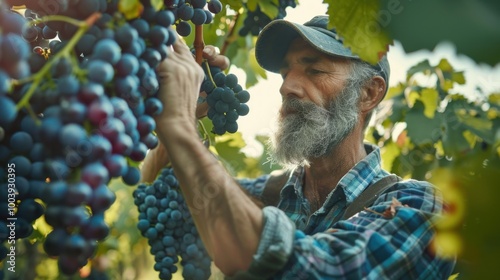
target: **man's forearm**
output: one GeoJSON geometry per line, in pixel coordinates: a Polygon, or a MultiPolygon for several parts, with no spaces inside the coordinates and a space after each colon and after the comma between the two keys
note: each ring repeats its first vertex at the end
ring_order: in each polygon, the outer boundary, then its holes
{"type": "Polygon", "coordinates": [[[178,123],[171,122],[158,124],[162,127],[168,127],[168,131],[164,130],[158,134],[159,138],[169,152],[170,159],[175,173],[181,186],[185,199],[201,237],[208,251],[217,265],[226,275],[230,275],[239,270],[245,270],[249,267],[258,246],[263,225],[262,210],[257,206],[251,200],[217,161],[200,141],[193,125],[182,125],[178,123]]]}

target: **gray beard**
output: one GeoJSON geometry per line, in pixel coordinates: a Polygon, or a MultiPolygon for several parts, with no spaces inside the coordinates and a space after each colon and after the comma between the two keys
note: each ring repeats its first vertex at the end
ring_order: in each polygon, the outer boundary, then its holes
{"type": "Polygon", "coordinates": [[[346,136],[350,134],[358,122],[359,116],[359,88],[351,85],[347,85],[338,97],[329,102],[328,110],[311,102],[306,102],[295,99],[285,99],[282,105],[282,110],[285,114],[288,112],[294,112],[284,116],[280,114],[277,129],[270,140],[270,159],[272,163],[277,163],[286,168],[292,168],[299,165],[308,165],[312,159],[320,158],[326,156],[345,139],[346,136]]]}

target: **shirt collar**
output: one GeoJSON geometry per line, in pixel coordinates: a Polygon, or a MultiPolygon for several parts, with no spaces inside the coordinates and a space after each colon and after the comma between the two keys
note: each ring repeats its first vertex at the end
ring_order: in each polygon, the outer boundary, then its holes
{"type": "MultiPolygon", "coordinates": [[[[374,178],[382,176],[386,173],[381,168],[380,162],[381,160],[379,147],[365,142],[364,146],[367,156],[359,162],[347,173],[342,177],[337,186],[343,189],[347,203],[351,203],[365,188],[373,182],[374,178]]],[[[298,197],[303,197],[303,185],[304,167],[300,166],[294,169],[284,188],[284,192],[290,192],[293,190],[298,197]]],[[[328,196],[325,202],[327,203],[331,199],[332,193],[338,188],[335,188],[328,196]]]]}

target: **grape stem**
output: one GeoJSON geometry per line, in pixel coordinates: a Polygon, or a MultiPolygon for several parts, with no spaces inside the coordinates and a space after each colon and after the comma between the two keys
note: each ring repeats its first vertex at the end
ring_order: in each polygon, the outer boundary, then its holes
{"type": "Polygon", "coordinates": [[[231,43],[235,41],[236,37],[235,39],[234,33],[236,29],[236,25],[240,15],[241,15],[238,11],[231,22],[231,26],[230,24],[228,35],[227,35],[221,50],[221,54],[224,55],[227,50],[227,49],[231,43]]]}
{"type": "Polygon", "coordinates": [[[213,79],[209,64],[208,63],[207,61],[206,63],[206,59],[203,63],[204,67],[205,66],[207,74],[208,77],[214,86],[214,87],[218,87],[217,86],[214,80],[213,79]]]}
{"type": "Polygon", "coordinates": [[[16,104],[16,110],[18,111],[23,108],[29,106],[29,102],[36,89],[45,76],[50,70],[53,64],[59,60],[60,58],[69,56],[71,52],[79,40],[92,25],[100,18],[101,14],[99,13],[94,13],[88,17],[85,21],[79,21],[78,25],[79,27],[77,31],[63,49],[62,49],[50,59],[46,62],[44,66],[36,73],[32,75],[32,79],[29,76],[27,80],[33,80],[33,82],[28,90],[21,100],[16,104]]]}
{"type": "MultiPolygon", "coordinates": [[[[44,16],[40,18],[36,19],[33,20],[28,23],[31,25],[35,25],[39,23],[53,21],[59,21],[69,23],[76,26],[81,27],[87,24],[86,21],[80,21],[66,16],[58,15],[47,15],[49,16],[44,16]]],[[[92,16],[93,15],[89,16],[92,17],[92,16]]]]}
{"type": "Polygon", "coordinates": [[[203,61],[203,50],[205,46],[205,44],[203,38],[203,29],[202,25],[195,25],[195,37],[193,45],[194,45],[195,51],[195,58],[197,63],[201,66],[201,65],[203,61]]]}

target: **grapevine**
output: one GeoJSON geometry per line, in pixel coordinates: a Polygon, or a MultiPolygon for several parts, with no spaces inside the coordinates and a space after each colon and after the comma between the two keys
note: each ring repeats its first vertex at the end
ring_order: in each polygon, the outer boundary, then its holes
{"type": "Polygon", "coordinates": [[[182,276],[186,279],[208,279],[211,274],[210,270],[211,260],[208,255],[199,236],[188,208],[184,200],[177,180],[171,168],[165,168],[153,184],[149,185],[141,184],[134,192],[134,201],[139,211],[139,221],[137,226],[143,236],[147,238],[150,246],[150,252],[154,255],[156,263],[154,269],[159,272],[159,279],[170,279],[177,270],[176,264],[180,262],[183,268],[182,276]]]}
{"type": "MultiPolygon", "coordinates": [[[[211,87],[203,86],[209,105],[209,114],[214,124],[213,133],[237,132],[237,116],[249,113],[245,103],[250,96],[237,83],[236,76],[210,66],[202,59],[203,41],[202,25],[213,22],[213,14],[223,10],[219,0],[180,0],[164,1],[162,7],[154,7],[151,1],[143,0],[138,2],[142,8],[142,13],[133,14],[117,0],[59,1],[58,9],[48,9],[37,1],[10,0],[0,1],[2,26],[0,45],[2,52],[0,59],[0,173],[1,183],[0,260],[8,255],[8,218],[17,218],[13,242],[30,237],[34,231],[33,224],[41,217],[51,228],[43,239],[43,249],[48,256],[56,258],[60,273],[73,276],[94,257],[98,247],[108,236],[110,229],[105,220],[106,212],[116,200],[116,195],[108,186],[112,179],[120,179],[127,185],[136,186],[140,179],[138,165],[145,157],[148,150],[154,148],[159,144],[154,132],[156,125],[154,117],[162,112],[163,106],[157,97],[159,86],[155,70],[161,61],[166,58],[169,46],[173,44],[178,35],[189,36],[193,24],[196,38],[194,46],[196,59],[206,71],[206,80],[212,83],[211,87]],[[16,180],[13,194],[9,190],[9,172],[15,172],[16,180]],[[17,10],[9,10],[13,6],[25,8],[23,16],[17,10]],[[220,101],[215,98],[220,90],[227,92],[220,101]]],[[[184,276],[190,279],[207,278],[210,274],[210,263],[184,205],[183,211],[184,231],[176,230],[175,238],[183,240],[170,260],[176,263],[181,256],[184,276]]],[[[175,270],[168,259],[155,265],[162,279],[168,279],[175,270]]],[[[182,197],[175,184],[169,184],[177,196],[166,197],[182,206],[182,197]]],[[[168,217],[168,222],[179,217],[168,217]]],[[[167,236],[169,231],[160,233],[167,236]]]]}

